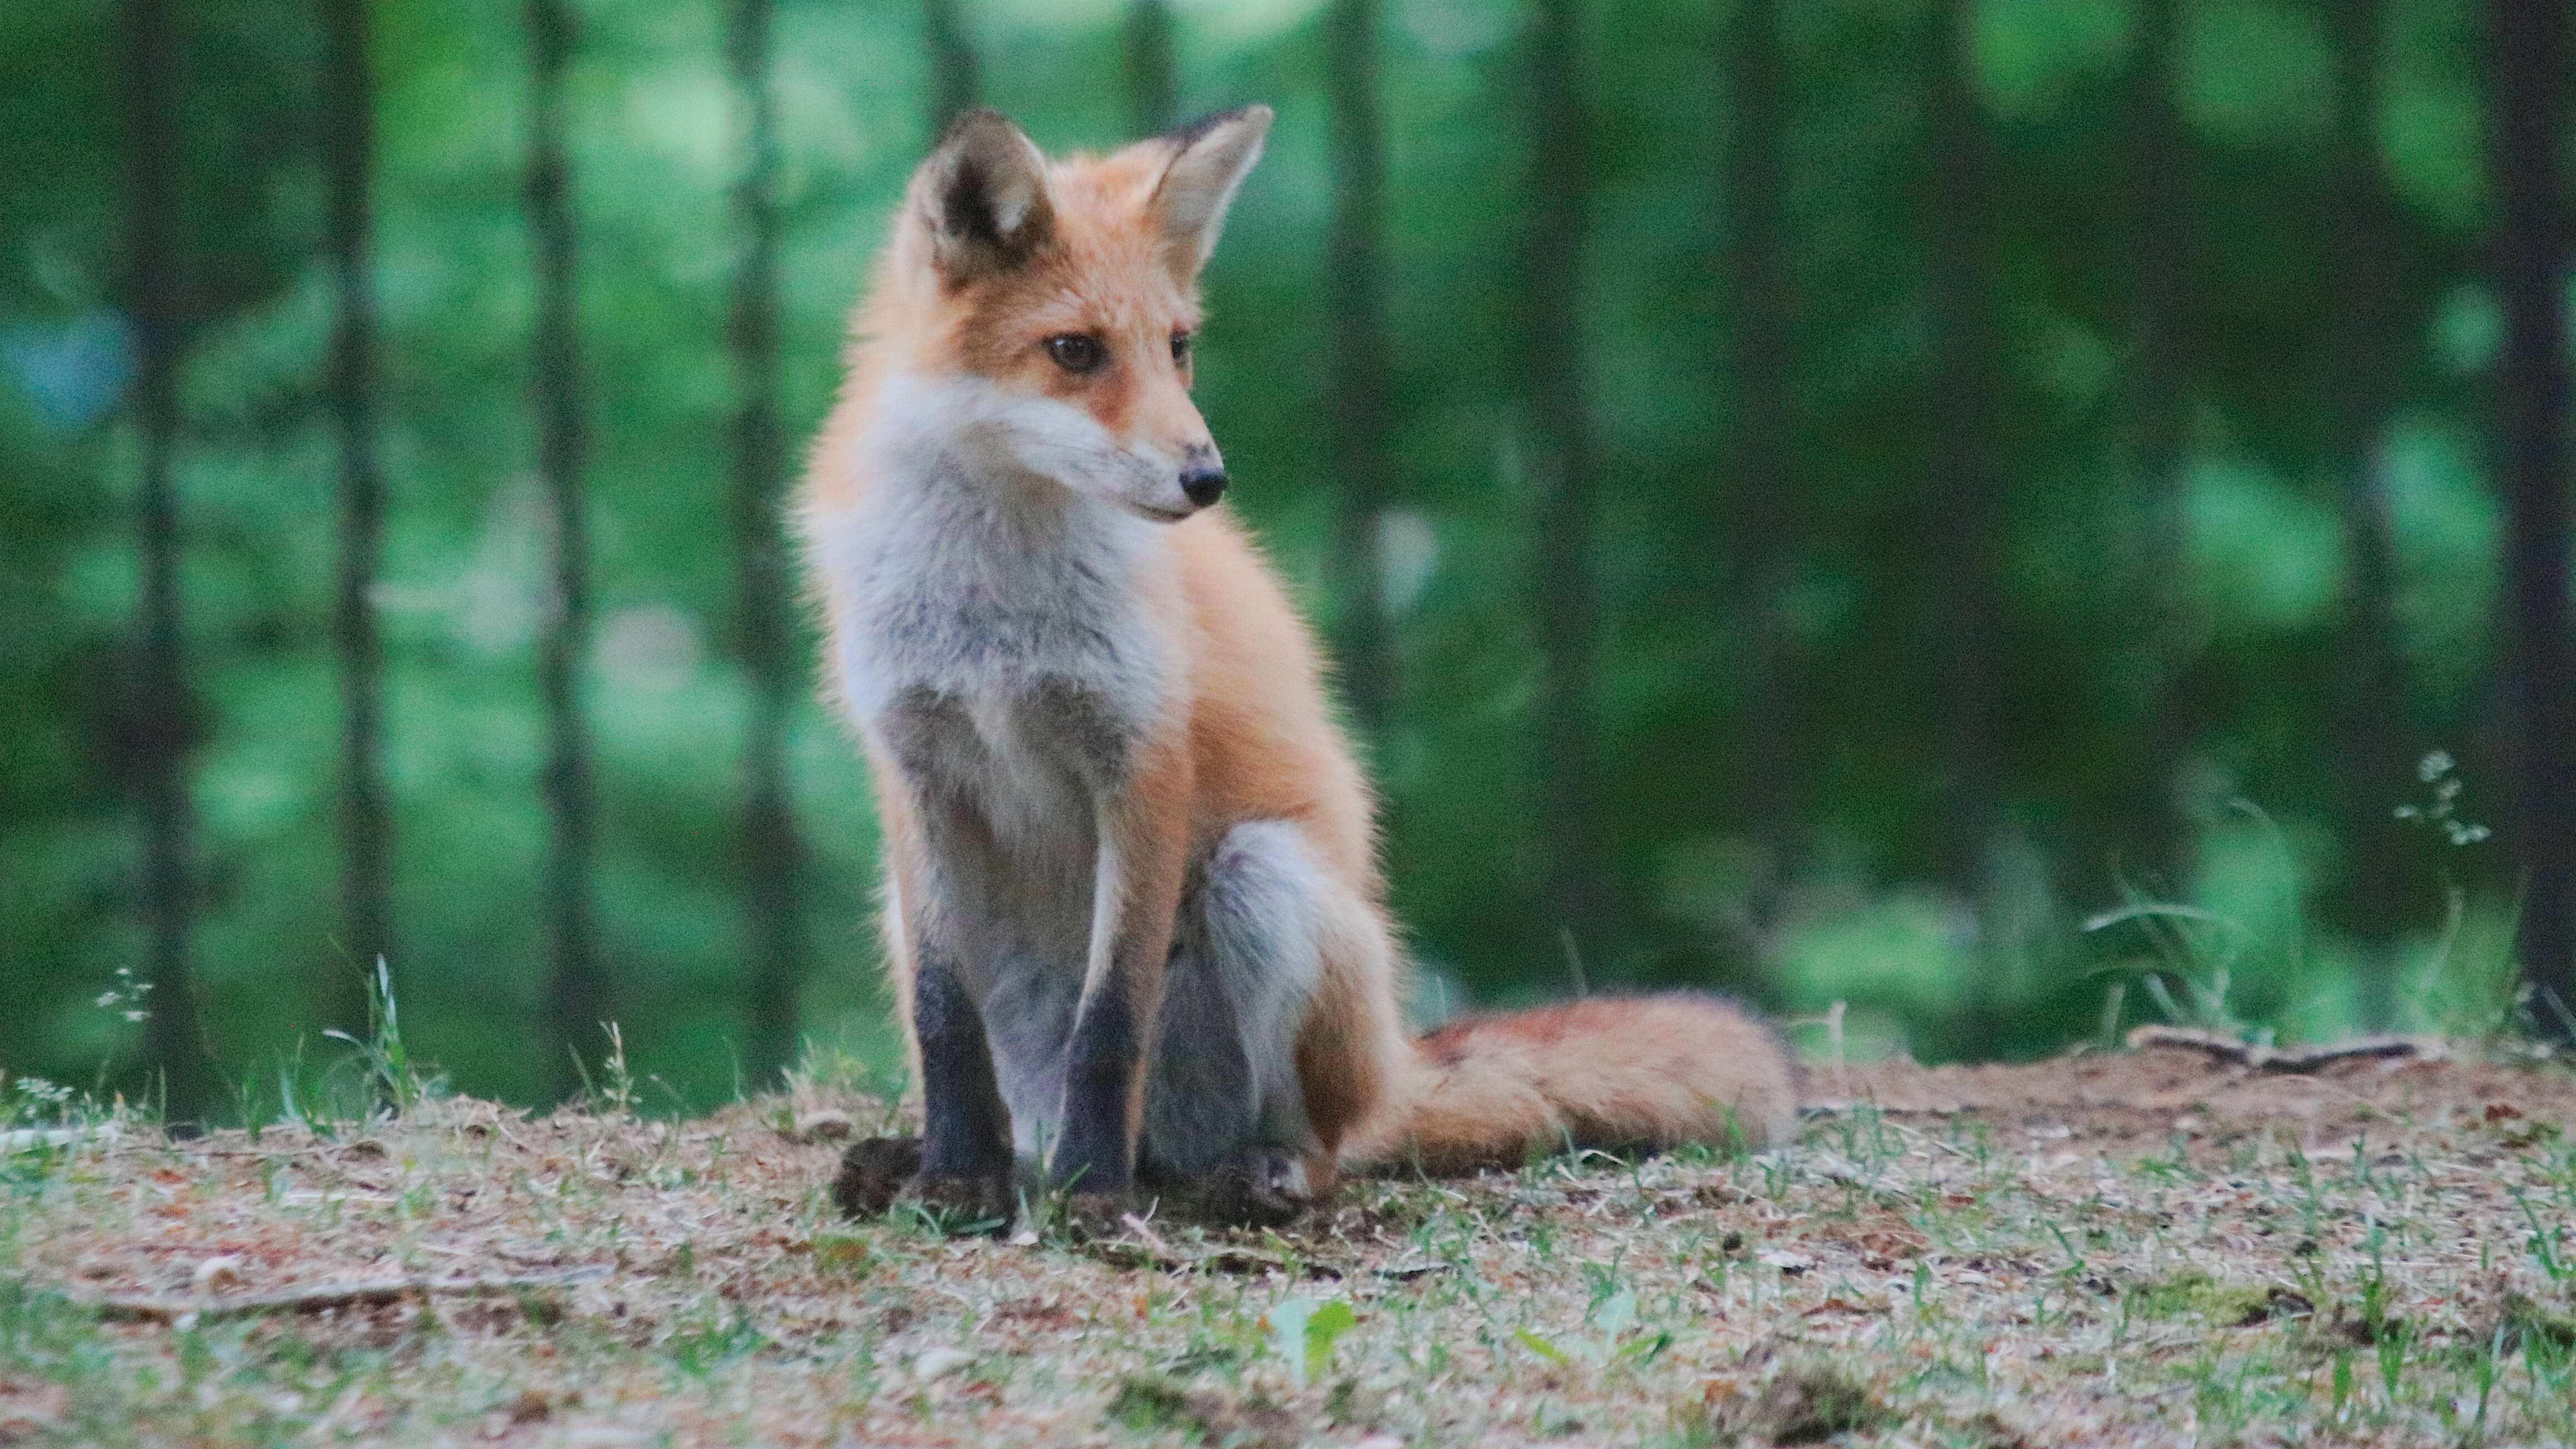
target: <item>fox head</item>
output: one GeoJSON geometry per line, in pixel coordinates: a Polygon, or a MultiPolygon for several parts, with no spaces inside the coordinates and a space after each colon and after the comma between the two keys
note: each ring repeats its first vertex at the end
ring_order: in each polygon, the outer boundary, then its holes
{"type": "Polygon", "coordinates": [[[987,467],[1044,479],[1155,521],[1177,521],[1215,502],[1227,485],[1222,459],[1190,394],[1193,341],[1201,320],[1197,284],[1236,191],[1260,153],[1273,112],[1254,105],[1100,156],[1050,162],[1010,120],[989,109],[961,115],[912,178],[885,262],[870,328],[888,363],[927,387],[911,395],[941,448],[987,467]]]}

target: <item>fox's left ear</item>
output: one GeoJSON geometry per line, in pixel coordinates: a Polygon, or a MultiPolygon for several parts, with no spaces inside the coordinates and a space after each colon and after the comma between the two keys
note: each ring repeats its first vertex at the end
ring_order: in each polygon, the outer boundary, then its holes
{"type": "Polygon", "coordinates": [[[1259,158],[1274,112],[1267,105],[1255,105],[1208,117],[1162,139],[1177,147],[1150,202],[1159,215],[1174,270],[1186,280],[1195,278],[1215,248],[1227,210],[1246,175],[1259,158]]]}

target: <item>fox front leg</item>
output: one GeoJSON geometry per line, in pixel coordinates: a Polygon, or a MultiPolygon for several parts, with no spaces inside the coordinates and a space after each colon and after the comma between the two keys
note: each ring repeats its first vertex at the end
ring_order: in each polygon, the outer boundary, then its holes
{"type": "Polygon", "coordinates": [[[957,988],[953,972],[940,968],[916,973],[914,1021],[919,1040],[926,1123],[921,1137],[870,1137],[849,1144],[832,1187],[834,1203],[847,1218],[875,1218],[900,1201],[916,1204],[958,1227],[1007,1222],[1014,1204],[1005,1107],[1000,1101],[979,1013],[962,1019],[957,1008],[974,1009],[957,988]]]}
{"type": "Polygon", "coordinates": [[[1006,1224],[1012,1215],[1011,1153],[1007,1112],[997,1087],[989,1044],[979,1010],[943,953],[921,942],[914,986],[914,1024],[919,1045],[925,1112],[919,1169],[903,1190],[902,1198],[973,1223],[1006,1224]]]}
{"type": "Polygon", "coordinates": [[[1092,927],[1082,995],[1068,1045],[1062,1128],[1047,1174],[1052,1185],[1071,1192],[1078,1212],[1103,1213],[1123,1207],[1133,1188],[1144,1103],[1147,1036],[1159,1008],[1186,858],[1186,817],[1179,805],[1188,796],[1147,775],[1158,788],[1121,790],[1100,810],[1092,927]]]}
{"type": "MultiPolygon", "coordinates": [[[[935,744],[945,717],[925,708],[893,717],[914,729],[895,738],[912,746],[911,772],[886,772],[905,788],[887,790],[884,800],[890,900],[898,935],[894,957],[899,980],[908,979],[909,1015],[926,1115],[916,1165],[899,1196],[968,1223],[1007,1223],[1014,1203],[1010,1117],[998,1086],[990,1036],[964,966],[975,943],[962,933],[957,902],[982,898],[986,870],[971,851],[972,833],[940,791],[918,789],[922,763],[936,762],[935,744]]],[[[853,1198],[865,1198],[865,1182],[882,1176],[900,1160],[880,1150],[863,1163],[844,1163],[853,1198]]]]}

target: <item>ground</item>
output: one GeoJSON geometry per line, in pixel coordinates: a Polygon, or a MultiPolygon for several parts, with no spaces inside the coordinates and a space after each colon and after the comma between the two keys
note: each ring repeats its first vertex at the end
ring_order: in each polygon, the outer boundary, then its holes
{"type": "Polygon", "coordinates": [[[2526,1053],[2454,1047],[2447,1060],[2348,1061],[2308,1074],[2261,1073],[2179,1049],[2082,1056],[2027,1067],[1819,1069],[1804,1140],[1754,1159],[1557,1157],[1471,1179],[1356,1181],[1329,1211],[1280,1234],[1215,1239],[1152,1220],[1116,1239],[945,1237],[927,1222],[839,1222],[826,1193],[840,1134],[884,1125],[875,1103],[811,1088],[674,1124],[603,1106],[538,1119],[473,1101],[424,1101],[362,1123],[175,1141],[132,1121],[52,1139],[21,1127],[0,1149],[0,1442],[460,1442],[605,1446],[654,1443],[1457,1445],[1824,1442],[1925,1445],[2576,1443],[2576,1147],[2567,1137],[2576,1073],[2526,1053]]]}

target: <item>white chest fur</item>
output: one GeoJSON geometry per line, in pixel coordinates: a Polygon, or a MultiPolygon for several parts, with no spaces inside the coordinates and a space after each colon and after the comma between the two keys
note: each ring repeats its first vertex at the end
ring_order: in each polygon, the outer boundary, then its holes
{"type": "Polygon", "coordinates": [[[1120,772],[1120,754],[1148,735],[1184,672],[1184,642],[1156,623],[1155,597],[1170,568],[1164,527],[1031,472],[986,420],[989,402],[913,382],[881,399],[882,422],[865,439],[868,488],[847,513],[814,519],[817,561],[831,576],[840,673],[848,707],[903,762],[972,795],[1002,834],[1060,836],[1069,811],[1085,814],[1078,835],[1088,836],[1086,787],[1120,772]]]}

